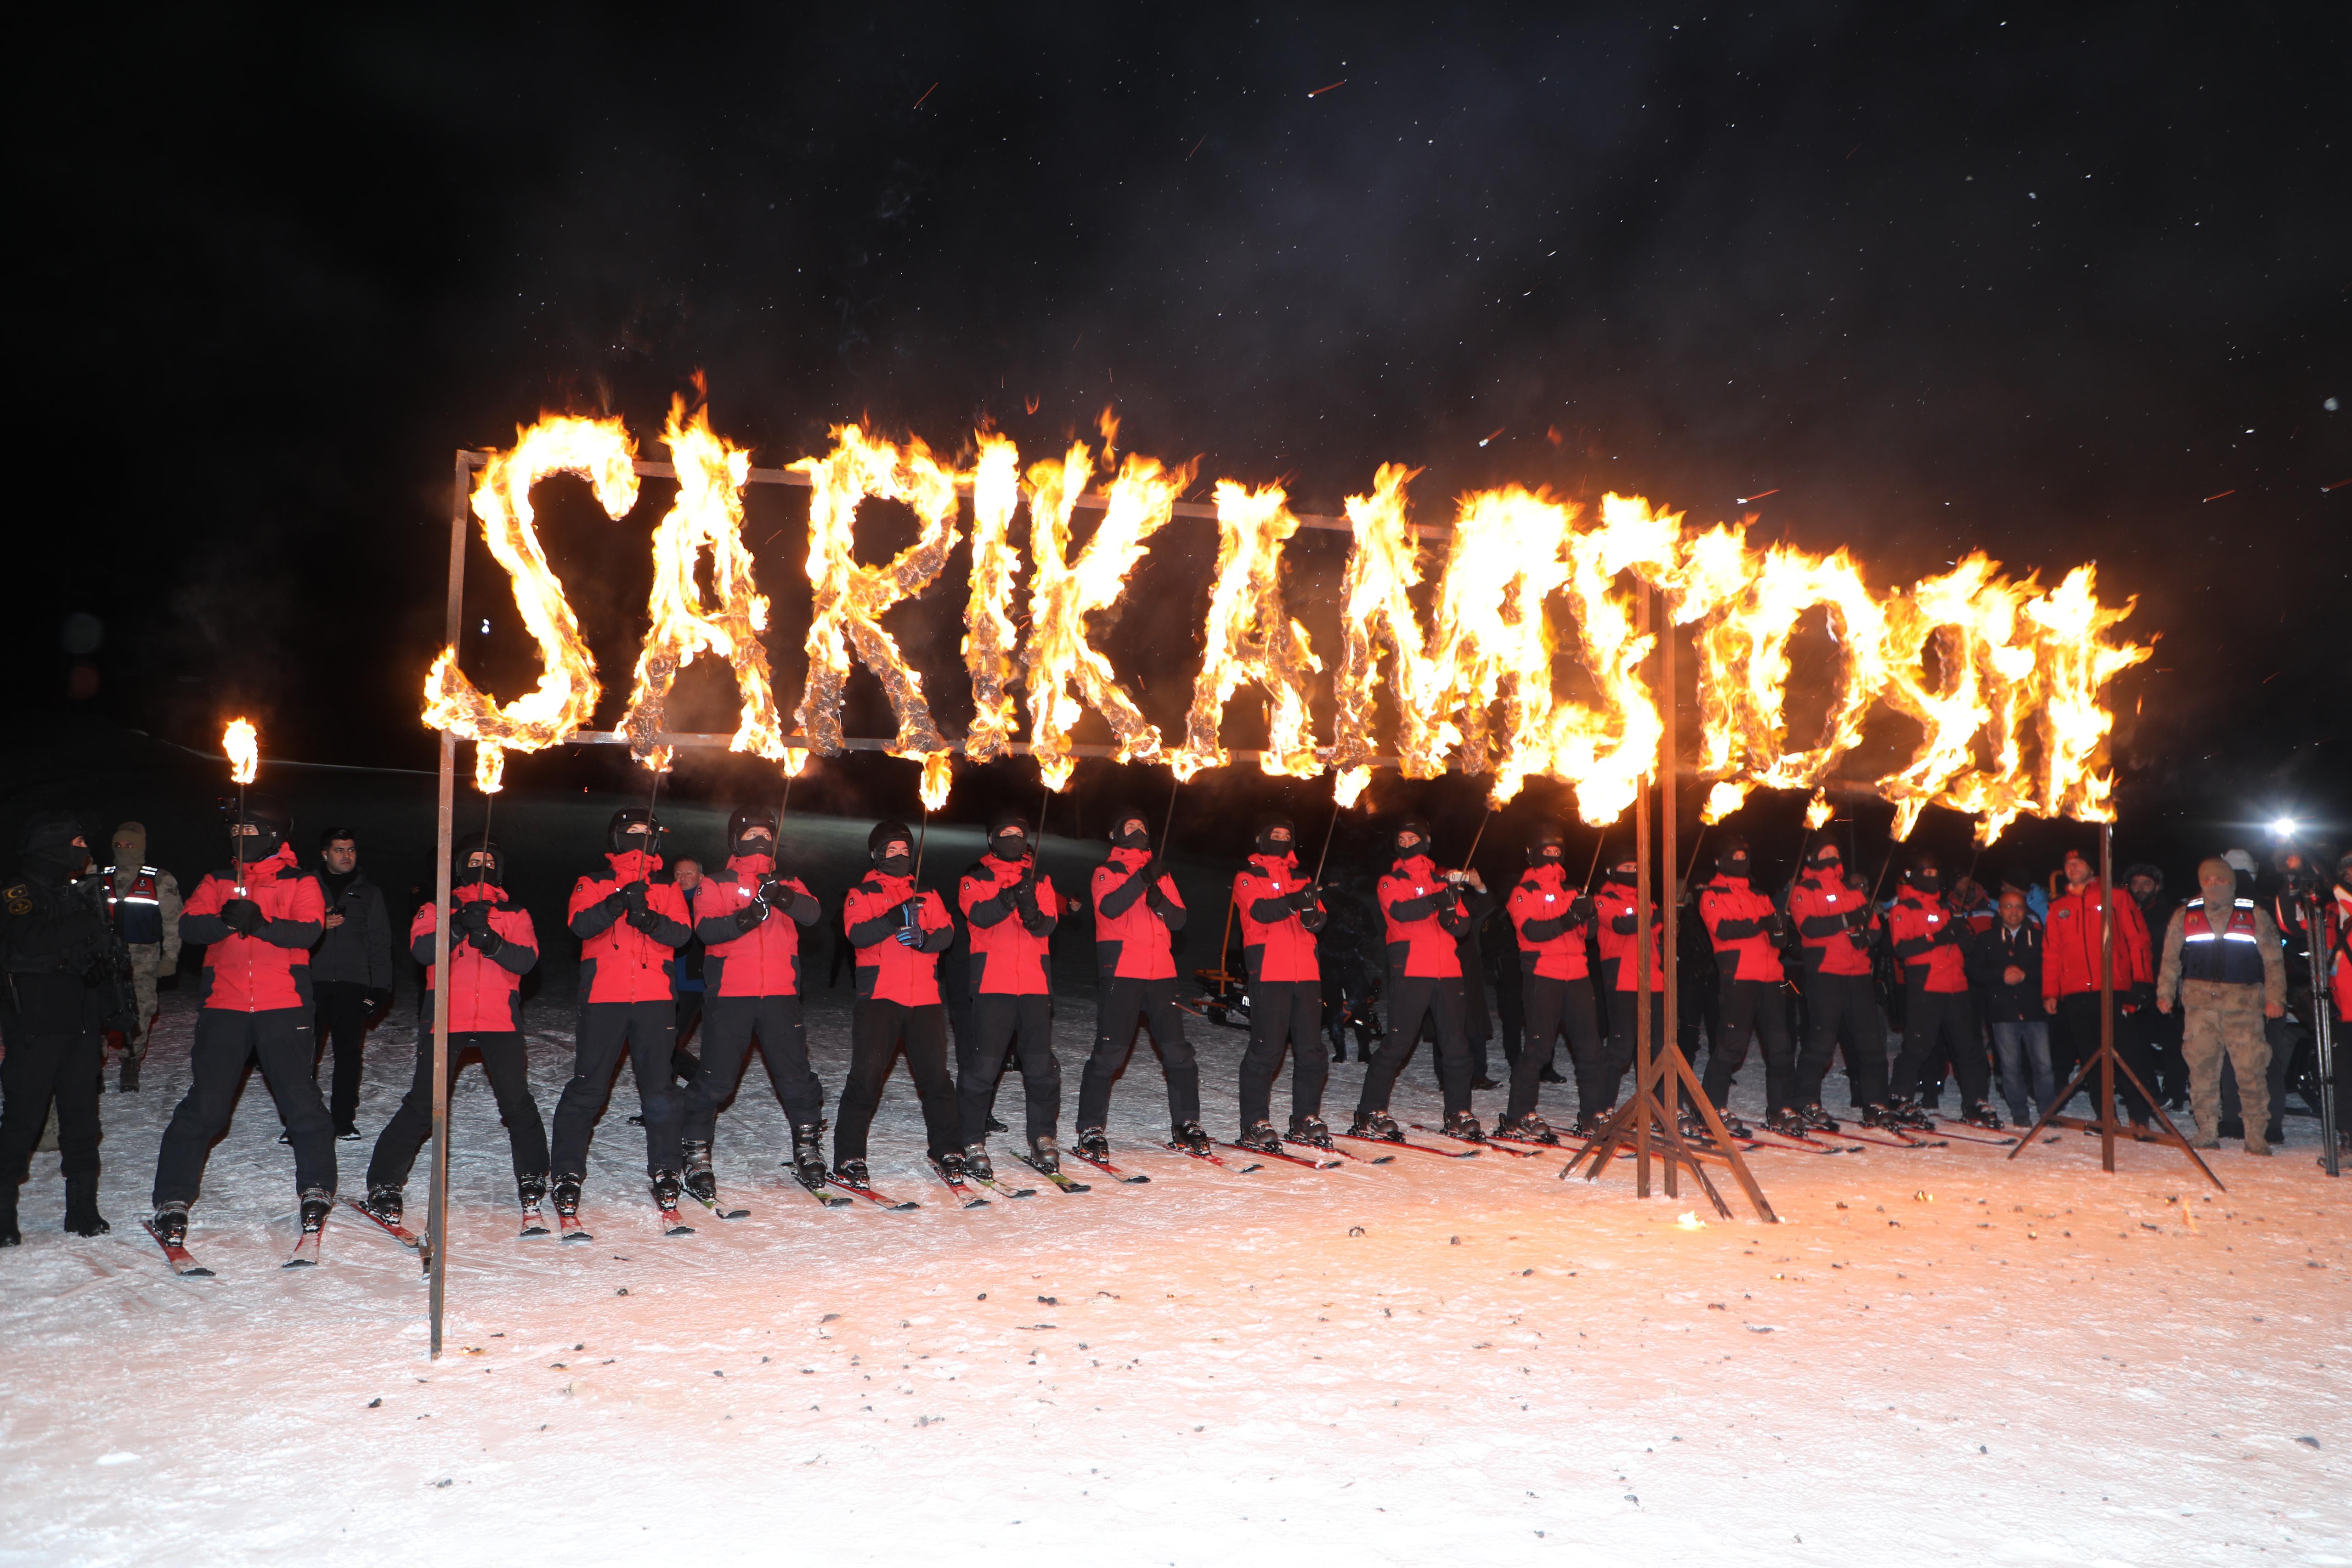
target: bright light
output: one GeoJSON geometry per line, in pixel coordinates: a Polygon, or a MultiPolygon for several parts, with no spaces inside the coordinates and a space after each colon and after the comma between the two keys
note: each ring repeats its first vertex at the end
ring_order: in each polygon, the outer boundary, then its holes
{"type": "Polygon", "coordinates": [[[2299,823],[2292,817],[2281,817],[2269,823],[2269,831],[2273,836],[2284,839],[2294,836],[2299,830],[2299,823]]]}

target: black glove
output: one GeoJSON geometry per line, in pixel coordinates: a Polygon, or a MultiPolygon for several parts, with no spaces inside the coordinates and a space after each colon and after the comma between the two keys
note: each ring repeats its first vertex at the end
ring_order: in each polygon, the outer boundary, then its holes
{"type": "Polygon", "coordinates": [[[616,887],[614,891],[604,897],[598,905],[609,916],[617,919],[626,913],[628,907],[625,888],[616,887]]]}
{"type": "Polygon", "coordinates": [[[1313,909],[1319,899],[1320,892],[1319,886],[1310,883],[1297,890],[1287,897],[1294,910],[1303,913],[1313,909]]]}
{"type": "Polygon", "coordinates": [[[491,927],[488,909],[483,902],[478,900],[462,903],[453,915],[453,927],[462,935],[488,933],[491,927]]]}
{"type": "Polygon", "coordinates": [[[1165,862],[1159,856],[1155,855],[1147,861],[1141,870],[1146,883],[1147,890],[1156,889],[1159,882],[1166,873],[1165,862]]]}
{"type": "Polygon", "coordinates": [[[388,1010],[394,999],[392,988],[370,987],[363,990],[363,998],[372,1011],[383,1012],[388,1010]]]}
{"type": "Polygon", "coordinates": [[[787,907],[794,897],[793,891],[782,879],[772,873],[762,874],[757,897],[763,907],[782,909],[787,907]]]}
{"type": "Polygon", "coordinates": [[[2130,1006],[2136,1009],[2153,1009],[2156,1002],[2156,988],[2152,983],[2141,982],[2130,986],[2127,999],[2130,1006]]]}
{"type": "Polygon", "coordinates": [[[247,937],[255,936],[266,923],[266,918],[257,903],[247,898],[239,897],[226,902],[220,911],[220,917],[234,933],[247,937]]]}
{"type": "Polygon", "coordinates": [[[763,890],[763,896],[748,902],[734,914],[733,920],[739,932],[748,934],[762,924],[770,916],[771,907],[765,898],[763,890]]]}
{"type": "Polygon", "coordinates": [[[505,939],[494,930],[486,928],[478,931],[467,931],[465,938],[485,957],[494,956],[505,946],[505,939]]]}
{"type": "Polygon", "coordinates": [[[1939,946],[1958,944],[1963,940],[1964,933],[1961,924],[1956,920],[1951,920],[1940,926],[1932,939],[1934,945],[1939,946]]]}
{"type": "Polygon", "coordinates": [[[1862,933],[1866,929],[1869,920],[1869,910],[1865,906],[1848,910],[1843,918],[1849,934],[1862,933]]]}
{"type": "Polygon", "coordinates": [[[1593,900],[1589,895],[1580,894],[1570,902],[1565,917],[1570,925],[1580,925],[1590,924],[1596,918],[1597,909],[1593,900]]]}
{"type": "Polygon", "coordinates": [[[627,924],[651,936],[663,918],[661,915],[647,908],[637,908],[631,911],[625,917],[627,924]]]}
{"type": "Polygon", "coordinates": [[[1776,909],[1763,918],[1762,926],[1765,933],[1776,942],[1785,939],[1790,928],[1787,916],[1776,909]]]}
{"type": "Polygon", "coordinates": [[[642,880],[635,880],[622,885],[619,891],[625,907],[633,916],[646,911],[649,906],[648,884],[642,880]]]}
{"type": "Polygon", "coordinates": [[[892,934],[892,939],[909,949],[919,947],[925,939],[925,933],[919,927],[902,927],[892,934]]]}

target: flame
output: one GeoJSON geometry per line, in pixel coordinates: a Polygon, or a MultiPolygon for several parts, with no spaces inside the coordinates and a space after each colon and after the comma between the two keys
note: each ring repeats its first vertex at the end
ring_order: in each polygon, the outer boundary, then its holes
{"type": "Polygon", "coordinates": [[[1677,1228],[1685,1230],[1696,1230],[1706,1228],[1706,1222],[1700,1218],[1695,1210],[1686,1210],[1676,1217],[1675,1223],[1677,1228]]]}
{"type": "Polygon", "coordinates": [[[1830,818],[1832,809],[1825,788],[1816,789],[1809,800],[1803,815],[1804,827],[1809,832],[1820,829],[1830,818]]]}
{"type": "Polygon", "coordinates": [[[937,811],[946,803],[951,786],[951,751],[943,749],[922,758],[919,795],[926,811],[937,811]]]}
{"type": "Polygon", "coordinates": [[[782,762],[787,774],[797,774],[805,763],[805,752],[784,747],[763,639],[770,602],[755,590],[751,552],[742,545],[742,487],[748,482],[750,454],[711,433],[705,407],[687,415],[683,398],[677,398],[663,434],[677,470],[678,489],[675,502],[655,531],[648,630],[641,648],[630,705],[614,733],[627,737],[637,758],[656,772],[668,769],[672,751],[653,742],[664,728],[665,702],[678,671],[705,650],[727,658],[734,669],[740,696],[740,718],[730,748],[782,762]],[[718,609],[706,613],[696,575],[699,557],[708,549],[718,609]]]}
{"type": "Polygon", "coordinates": [[[457,664],[457,649],[446,647],[425,676],[424,722],[429,727],[475,741],[477,782],[487,793],[499,788],[504,749],[534,751],[567,739],[591,720],[601,693],[593,657],[535,535],[530,491],[543,477],[566,471],[586,476],[606,514],[617,520],[633,507],[637,495],[634,444],[619,417],[600,420],[550,415],[519,433],[515,448],[490,456],[470,500],[493,556],[509,573],[518,611],[541,649],[543,672],[534,690],[502,707],[478,689],[457,664]]]}
{"type": "Polygon", "coordinates": [[[2095,569],[2086,564],[2073,570],[2055,591],[2027,602],[2022,611],[2034,628],[2042,689],[2042,813],[2086,821],[2112,821],[2113,773],[2104,770],[2114,716],[2098,703],[2098,692],[2116,674],[2150,656],[2153,645],[2107,643],[2101,634],[2132,612],[2136,599],[2116,609],[2100,605],[2094,591],[2095,569]]]}
{"type": "Polygon", "coordinates": [[[258,757],[257,730],[247,718],[240,716],[229,721],[223,733],[222,747],[231,764],[231,781],[240,785],[250,785],[256,778],[258,757]]]}
{"type": "MultiPolygon", "coordinates": [[[[1889,706],[1920,722],[1925,734],[1909,765],[1878,781],[1880,794],[1897,806],[1892,837],[1907,841],[1927,804],[1961,798],[1990,801],[2001,780],[1984,775],[1962,783],[1962,775],[1974,773],[1974,738],[1995,719],[1992,687],[2013,684],[2009,672],[2033,666],[2031,650],[2010,647],[2025,591],[1995,575],[1994,563],[1974,551],[1952,570],[1890,597],[1887,605],[1887,677],[1882,695],[1889,706]],[[1937,649],[1940,675],[1931,686],[1923,659],[1930,645],[1937,649]]],[[[1989,841],[2015,812],[1988,818],[1989,841]]]]}
{"type": "MultiPolygon", "coordinates": [[[[1085,704],[1096,707],[1113,728],[1119,762],[1150,762],[1160,758],[1162,743],[1158,730],[1145,719],[1104,655],[1088,642],[1086,616],[1113,604],[1123,591],[1128,572],[1148,552],[1145,541],[1171,517],[1174,502],[1192,479],[1192,464],[1171,472],[1155,460],[1129,454],[1108,492],[1106,516],[1074,563],[1068,560],[1069,521],[1094,466],[1086,444],[1075,442],[1061,463],[1041,462],[1029,470],[1034,573],[1027,646],[1031,746],[1046,787],[1058,791],[1066,785],[1074,767],[1067,743],[1085,704]]],[[[1103,423],[1107,437],[1117,429],[1107,410],[1103,423]]]]}
{"type": "Polygon", "coordinates": [[[1459,505],[1434,607],[1432,652],[1422,697],[1447,717],[1442,723],[1465,773],[1496,773],[1491,798],[1497,806],[1516,796],[1527,773],[1543,768],[1551,758],[1547,727],[1551,715],[1551,641],[1544,601],[1566,583],[1569,570],[1563,549],[1571,509],[1544,495],[1513,486],[1465,495],[1459,505]],[[1489,709],[1502,706],[1499,726],[1490,732],[1489,709]]]}
{"type": "Polygon", "coordinates": [[[1573,703],[1559,703],[1552,722],[1552,773],[1575,784],[1580,816],[1591,826],[1604,826],[1617,820],[1656,772],[1663,728],[1655,699],[1640,671],[1656,644],[1655,635],[1635,632],[1638,583],[1621,594],[1609,591],[1622,572],[1633,570],[1642,581],[1672,578],[1682,515],[1655,511],[1644,499],[1607,494],[1601,499],[1599,526],[1577,531],[1570,537],[1570,595],[1581,653],[1603,703],[1599,711],[1573,703]]]}
{"type": "Polygon", "coordinates": [[[1404,487],[1419,471],[1391,464],[1378,468],[1371,496],[1349,496],[1344,505],[1354,536],[1343,585],[1344,648],[1335,680],[1335,722],[1330,763],[1339,771],[1334,798],[1341,807],[1351,806],[1370,780],[1370,759],[1379,755],[1374,724],[1381,654],[1388,653],[1398,713],[1399,770],[1407,778],[1432,779],[1444,771],[1443,754],[1454,737],[1433,702],[1424,699],[1432,670],[1422,625],[1409,594],[1421,579],[1416,544],[1408,537],[1404,487]]]}
{"type": "Polygon", "coordinates": [[[909,668],[894,639],[879,625],[880,616],[902,599],[922,592],[937,578],[959,538],[957,480],[918,438],[903,450],[852,424],[834,428],[835,446],[824,458],[802,458],[790,466],[810,476],[813,486],[806,571],[813,587],[812,619],[805,643],[809,673],[794,717],[811,749],[833,756],[842,749],[840,710],[851,649],[885,686],[899,725],[891,754],[924,760],[927,789],[933,777],[933,760],[949,751],[925,702],[920,676],[909,668]],[[886,567],[858,565],[854,553],[856,506],[869,497],[909,504],[921,525],[918,538],[886,567]]]}
{"type": "Polygon", "coordinates": [[[1178,779],[1230,760],[1219,737],[1224,707],[1234,688],[1246,679],[1258,683],[1268,699],[1268,739],[1259,761],[1264,773],[1305,778],[1320,771],[1313,734],[1308,676],[1322,670],[1303,628],[1286,615],[1280,586],[1282,547],[1299,527],[1279,486],[1252,491],[1228,479],[1215,487],[1221,549],[1203,633],[1205,653],[1195,686],[1185,744],[1170,759],[1178,779]]]}
{"type": "Polygon", "coordinates": [[[1014,580],[1021,570],[1021,557],[1010,543],[1008,529],[1020,500],[1018,455],[1013,442],[999,434],[982,433],[978,439],[980,457],[972,476],[973,515],[971,563],[962,651],[972,686],[975,710],[964,740],[965,756],[973,762],[985,762],[1005,754],[1016,715],[1010,689],[1016,676],[1011,654],[1017,638],[1010,612],[1014,580]]]}

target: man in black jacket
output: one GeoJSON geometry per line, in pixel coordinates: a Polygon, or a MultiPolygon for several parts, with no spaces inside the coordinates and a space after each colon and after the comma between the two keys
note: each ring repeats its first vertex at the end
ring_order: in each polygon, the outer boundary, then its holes
{"type": "Polygon", "coordinates": [[[355,833],[347,827],[333,827],[321,834],[319,880],[325,898],[324,931],[311,953],[311,977],[316,1005],[314,1049],[321,1058],[331,1046],[334,1059],[329,1103],[336,1137],[356,1142],[355,1114],[361,1089],[366,1034],[389,1009],[393,996],[394,940],[382,891],[359,868],[355,833]]]}
{"type": "Polygon", "coordinates": [[[1981,1014],[1991,1029],[2001,1091],[2014,1123],[2027,1127],[2055,1098],[2047,1017],[2042,1005],[2042,930],[2029,915],[2021,890],[2004,888],[1994,924],[1969,945],[1965,968],[1981,1014]],[[2031,1065],[2032,1102],[2027,1101],[2027,1065],[2031,1065]]]}

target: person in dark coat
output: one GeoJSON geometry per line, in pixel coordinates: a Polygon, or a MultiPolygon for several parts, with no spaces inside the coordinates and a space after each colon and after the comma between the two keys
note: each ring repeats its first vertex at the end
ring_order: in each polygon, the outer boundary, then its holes
{"type": "Polygon", "coordinates": [[[356,835],[348,827],[333,827],[320,835],[320,865],[317,878],[325,897],[324,929],[310,956],[310,976],[316,1009],[313,1047],[318,1058],[332,1049],[333,1063],[329,1106],[337,1138],[356,1142],[355,1116],[361,1091],[367,1034],[388,1010],[393,998],[395,940],[382,890],[359,868],[356,835]]]}
{"type": "Polygon", "coordinates": [[[1994,924],[1969,945],[1965,970],[1993,1039],[2000,1088],[2014,1123],[2027,1126],[2052,1103],[2055,1094],[2049,1023],[2042,995],[2043,928],[2030,917],[2022,891],[2011,887],[2003,890],[1994,924]],[[2028,1099],[2029,1069],[2032,1098],[2028,1099]]]}

